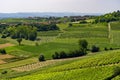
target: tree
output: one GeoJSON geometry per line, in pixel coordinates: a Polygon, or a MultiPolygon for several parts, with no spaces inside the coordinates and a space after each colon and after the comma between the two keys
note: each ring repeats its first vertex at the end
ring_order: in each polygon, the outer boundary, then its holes
{"type": "Polygon", "coordinates": [[[63,51],[61,51],[60,54],[60,58],[66,58],[67,56],[67,54],[63,51]]]}
{"type": "Polygon", "coordinates": [[[17,41],[19,44],[20,45],[21,45],[22,39],[23,38],[18,38],[17,41]]]}
{"type": "Polygon", "coordinates": [[[59,59],[60,57],[59,58],[59,53],[57,52],[55,52],[52,56],[53,59],[59,59]]]}
{"type": "Polygon", "coordinates": [[[43,54],[42,53],[39,57],[39,61],[45,61],[45,58],[43,54]]]}
{"type": "Polygon", "coordinates": [[[99,52],[99,47],[98,47],[94,45],[93,44],[91,51],[92,52],[99,52]]]}
{"type": "Polygon", "coordinates": [[[72,23],[67,24],[70,26],[67,27],[72,27],[73,26],[72,23]]]}
{"type": "Polygon", "coordinates": [[[0,53],[2,54],[6,54],[6,50],[4,49],[0,49],[0,53]]]}
{"type": "Polygon", "coordinates": [[[37,28],[36,27],[28,26],[16,26],[18,27],[13,26],[15,27],[10,27],[6,28],[3,32],[4,35],[8,35],[6,37],[10,36],[12,39],[23,38],[27,40],[29,39],[30,40],[34,41],[37,37],[37,28]]]}
{"type": "Polygon", "coordinates": [[[86,53],[88,44],[89,43],[85,40],[79,40],[79,44],[81,53],[82,53],[86,54],[87,52],[86,53]]]}

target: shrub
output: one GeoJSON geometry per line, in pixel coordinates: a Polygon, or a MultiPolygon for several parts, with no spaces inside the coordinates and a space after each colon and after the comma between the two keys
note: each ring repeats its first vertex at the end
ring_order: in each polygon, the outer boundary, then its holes
{"type": "Polygon", "coordinates": [[[7,71],[3,71],[3,72],[0,73],[2,74],[7,74],[7,71]]]}
{"type": "Polygon", "coordinates": [[[66,58],[67,56],[67,54],[63,51],[61,52],[60,53],[60,58],[66,58]]]}
{"type": "Polygon", "coordinates": [[[6,50],[4,49],[0,49],[0,53],[2,54],[6,54],[6,50]]]}
{"type": "Polygon", "coordinates": [[[110,48],[110,50],[113,50],[113,48],[110,48]]]}
{"type": "Polygon", "coordinates": [[[57,52],[55,52],[52,56],[53,59],[59,59],[60,57],[59,58],[59,53],[57,52]]]}
{"type": "Polygon", "coordinates": [[[76,57],[85,55],[87,55],[79,50],[74,50],[76,51],[71,51],[68,53],[63,52],[65,51],[59,52],[61,53],[55,52],[52,56],[52,58],[55,59],[68,58],[76,57]]]}
{"type": "Polygon", "coordinates": [[[75,57],[75,55],[74,51],[70,51],[67,55],[67,57],[75,57]]]}
{"type": "Polygon", "coordinates": [[[44,55],[41,54],[39,57],[39,61],[45,61],[45,59],[44,55]]]}
{"type": "Polygon", "coordinates": [[[7,37],[4,33],[1,37],[2,38],[6,38],[7,37]]]}
{"type": "Polygon", "coordinates": [[[94,45],[93,44],[91,51],[92,52],[99,52],[99,47],[98,47],[94,45]]]}
{"type": "Polygon", "coordinates": [[[72,27],[73,26],[72,23],[69,23],[69,27],[72,27]]]}
{"type": "Polygon", "coordinates": [[[88,42],[85,40],[79,40],[80,51],[85,54],[87,54],[87,50],[88,42]]]}
{"type": "Polygon", "coordinates": [[[107,51],[108,50],[105,46],[104,50],[107,51]]]}

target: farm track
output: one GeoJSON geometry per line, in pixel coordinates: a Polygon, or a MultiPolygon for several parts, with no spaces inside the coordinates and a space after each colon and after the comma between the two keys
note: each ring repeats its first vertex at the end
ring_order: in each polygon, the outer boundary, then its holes
{"type": "MultiPolygon", "coordinates": [[[[19,72],[29,71],[37,69],[50,65],[57,63],[59,63],[63,61],[73,60],[81,58],[85,58],[83,57],[78,57],[76,58],[72,58],[64,59],[54,60],[50,60],[42,62],[38,62],[31,64],[21,66],[13,68],[11,69],[19,72]]],[[[87,68],[89,67],[90,68],[105,67],[108,66],[116,66],[120,64],[120,62],[118,62],[114,63],[105,64],[93,66],[80,67],[80,69],[87,68]]],[[[71,68],[71,70],[72,70],[72,69],[71,68]]]]}
{"type": "Polygon", "coordinates": [[[33,70],[44,67],[50,65],[57,63],[59,63],[65,61],[73,60],[81,58],[85,58],[83,57],[78,57],[74,58],[70,58],[64,59],[53,60],[49,60],[42,62],[38,62],[31,64],[21,66],[12,68],[12,70],[14,70],[20,72],[29,71],[33,70]]]}
{"type": "Polygon", "coordinates": [[[113,43],[113,35],[111,33],[111,25],[112,24],[108,23],[108,36],[110,43],[113,43]]]}

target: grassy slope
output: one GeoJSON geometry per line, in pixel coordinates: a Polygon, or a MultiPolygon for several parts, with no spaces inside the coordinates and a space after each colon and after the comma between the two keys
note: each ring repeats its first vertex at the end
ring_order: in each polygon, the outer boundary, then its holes
{"type": "MultiPolygon", "coordinates": [[[[68,51],[73,49],[77,49],[78,48],[77,43],[79,39],[81,39],[82,38],[77,38],[74,36],[79,35],[80,35],[82,31],[82,35],[84,38],[85,39],[87,39],[90,45],[88,46],[95,44],[98,46],[102,47],[103,48],[107,46],[108,48],[111,47],[115,47],[120,45],[116,44],[109,44],[108,40],[106,34],[107,36],[107,29],[106,25],[102,24],[90,25],[80,25],[76,24],[72,25],[75,27],[67,28],[68,27],[68,23],[66,24],[58,24],[60,27],[62,31],[58,37],[59,38],[53,37],[59,34],[56,31],[54,35],[53,32],[47,32],[51,35],[48,37],[50,38],[46,37],[46,34],[42,36],[44,37],[43,42],[39,42],[40,45],[39,46],[35,46],[35,42],[28,41],[24,40],[23,42],[24,46],[18,46],[6,48],[7,52],[11,54],[20,56],[21,55],[26,56],[30,55],[28,56],[34,56],[38,55],[37,56],[41,53],[43,53],[47,59],[50,59],[51,58],[51,54],[52,54],[56,51],[63,51],[61,50],[68,51]],[[94,34],[98,34],[97,36],[92,34],[91,32],[91,39],[90,37],[86,37],[86,36],[88,33],[89,30],[90,32],[92,27],[92,32],[94,32],[94,34]],[[72,38],[67,37],[61,38],[60,37],[64,35],[72,36],[70,37],[72,38]],[[71,35],[71,33],[74,34],[76,35],[71,35]],[[101,34],[102,36],[100,39],[101,34]],[[85,37],[84,37],[83,35],[85,35],[85,37]],[[78,28],[76,27],[79,26],[78,28]],[[100,33],[100,37],[99,35],[100,33]],[[97,37],[99,38],[96,38],[97,37]]],[[[67,71],[63,71],[63,73],[62,73],[60,69],[60,72],[50,72],[50,73],[55,75],[56,74],[60,75],[60,73],[62,78],[63,75],[61,74],[66,74],[73,75],[72,73],[74,73],[75,75],[73,77],[74,79],[76,74],[75,73],[77,70],[78,72],[77,74],[83,75],[87,74],[87,71],[89,71],[89,67],[88,70],[84,70],[86,71],[85,74],[79,74],[82,73],[83,71],[81,72],[81,69],[77,69],[72,72],[69,74],[69,72],[67,71]]],[[[119,38],[118,40],[116,38],[119,36],[119,32],[116,33],[115,29],[112,34],[115,34],[114,39],[115,40],[117,40],[117,41],[118,42],[114,41],[114,42],[119,43],[119,38]],[[118,35],[116,35],[117,33],[118,35]]],[[[17,44],[18,43],[14,41],[16,40],[9,39],[10,38],[6,39],[6,40],[11,42],[15,44],[17,44]]],[[[115,67],[111,67],[110,69],[111,73],[110,71],[109,75],[112,74],[113,68],[115,67]]],[[[103,73],[100,73],[99,69],[98,71],[99,72],[98,74],[100,75],[106,73],[103,70],[103,73]]],[[[45,75],[47,76],[48,74],[47,73],[43,74],[38,74],[42,76],[45,75]]],[[[92,62],[87,64],[88,65],[92,63],[94,63],[95,62],[92,62]]],[[[99,65],[95,63],[95,65],[92,66],[94,66],[98,65],[99,67],[99,65]]],[[[97,69],[92,68],[94,69],[93,71],[95,70],[96,72],[97,69]]],[[[104,63],[102,62],[98,63],[100,64],[104,63]]],[[[85,64],[85,63],[84,63],[80,64],[80,65],[85,64]]],[[[77,64],[79,63],[75,63],[75,65],[77,64]]],[[[52,78],[50,74],[49,74],[51,78],[52,78]]],[[[56,79],[55,77],[52,79],[56,79]]],[[[40,36],[42,33],[41,31],[40,36]]],[[[16,65],[15,63],[14,67],[16,65]]],[[[92,74],[95,75],[95,74],[96,73],[92,74]]],[[[107,74],[103,75],[105,76],[107,74]]],[[[97,77],[99,76],[97,75],[96,75],[97,77]]],[[[22,65],[24,64],[23,62],[22,65]]],[[[82,66],[85,67],[84,65],[82,66]]],[[[109,69],[104,69],[107,70],[109,69]]],[[[68,79],[70,78],[69,76],[68,79]]],[[[82,61],[84,62],[84,60],[82,61]]],[[[6,64],[5,66],[7,66],[6,64]]],[[[101,67],[100,69],[102,69],[101,67]]],[[[67,77],[66,75],[65,77],[67,77]]],[[[114,61],[113,62],[114,64],[114,61]]],[[[65,68],[66,70],[66,67],[65,68]]]]}
{"type": "Polygon", "coordinates": [[[102,80],[112,75],[115,67],[120,65],[118,62],[120,61],[120,50],[115,50],[117,51],[111,51],[99,53],[95,55],[85,58],[79,60],[66,64],[60,65],[55,67],[44,69],[46,70],[38,71],[37,73],[33,73],[32,75],[21,77],[13,79],[14,80],[19,80],[23,79],[21,80],[32,79],[30,80],[34,79],[39,80],[37,79],[42,80],[51,80],[49,79],[56,80],[72,80],[70,79],[75,80],[79,80],[77,79],[84,80],[102,80]]]}
{"type": "MultiPolygon", "coordinates": [[[[32,42],[32,41],[23,40],[22,43],[23,44],[25,45],[23,46],[19,46],[11,47],[6,49],[8,53],[13,54],[11,55],[18,55],[18,56],[21,54],[18,53],[16,54],[16,50],[17,52],[22,51],[21,55],[24,55],[26,56],[27,55],[26,53],[28,52],[28,56],[32,57],[33,56],[37,56],[42,53],[43,54],[44,54],[47,59],[50,59],[52,54],[56,51],[67,51],[71,50],[76,49],[78,48],[78,44],[77,44],[79,39],[85,39],[87,40],[89,44],[89,49],[92,45],[96,45],[100,47],[102,51],[104,48],[105,47],[109,48],[112,47],[119,47],[119,45],[117,44],[111,44],[109,43],[108,34],[107,25],[105,24],[78,24],[74,23],[73,26],[74,27],[68,27],[68,23],[64,24],[58,24],[58,25],[60,28],[62,32],[58,31],[41,32],[38,33],[38,38],[39,36],[41,40],[36,42],[40,45],[39,46],[35,46],[36,41],[32,42]],[[48,37],[47,35],[48,33],[48,37]],[[42,38],[41,36],[42,34],[42,38]],[[25,54],[24,53],[25,51],[25,54]]],[[[7,41],[11,41],[10,42],[15,44],[18,45],[17,41],[9,38],[6,38],[7,41]]],[[[116,33],[112,33],[115,34],[114,39],[115,40],[119,41],[120,40],[115,38],[118,38],[118,35],[115,35],[118,33],[114,32],[116,33]]],[[[116,43],[116,41],[113,42],[116,43]]]]}
{"type": "Polygon", "coordinates": [[[15,46],[7,48],[6,49],[8,52],[14,55],[16,55],[15,53],[21,50],[27,53],[19,53],[21,54],[17,53],[19,55],[26,55],[33,56],[37,56],[41,54],[44,54],[46,58],[47,59],[51,59],[52,55],[55,51],[59,52],[62,51],[66,51],[73,50],[77,48],[78,48],[77,44],[62,43],[53,42],[49,43],[42,44],[38,46],[31,46],[27,45],[23,46],[15,46]],[[11,51],[12,49],[12,53],[11,51]],[[32,54],[29,54],[30,53],[32,54]]]}

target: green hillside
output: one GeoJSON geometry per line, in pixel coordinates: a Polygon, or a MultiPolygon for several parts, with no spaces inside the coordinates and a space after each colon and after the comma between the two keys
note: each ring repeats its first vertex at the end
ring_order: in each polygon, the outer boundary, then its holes
{"type": "MultiPolygon", "coordinates": [[[[120,62],[119,64],[120,58],[120,50],[116,50],[114,51],[102,52],[96,53],[96,55],[91,56],[81,59],[75,61],[67,64],[63,64],[58,66],[50,67],[52,68],[47,68],[44,70],[40,71],[36,73],[30,74],[32,75],[16,78],[12,80],[24,80],[29,79],[33,80],[37,79],[42,80],[51,80],[49,79],[56,80],[62,80],[60,79],[65,80],[92,80],[90,79],[95,80],[103,80],[110,76],[114,73],[114,69],[117,67],[120,67],[120,62]]],[[[116,78],[113,80],[117,80],[117,78],[116,78]]]]}
{"type": "Polygon", "coordinates": [[[86,19],[84,20],[78,19],[76,18],[81,18],[80,16],[74,17],[58,17],[43,18],[37,17],[30,19],[32,18],[16,18],[0,19],[0,80],[120,80],[120,30],[119,11],[111,13],[100,16],[86,16],[81,17],[86,19]],[[99,22],[93,22],[97,20],[99,22]],[[104,19],[106,20],[101,20],[104,19]]]}

